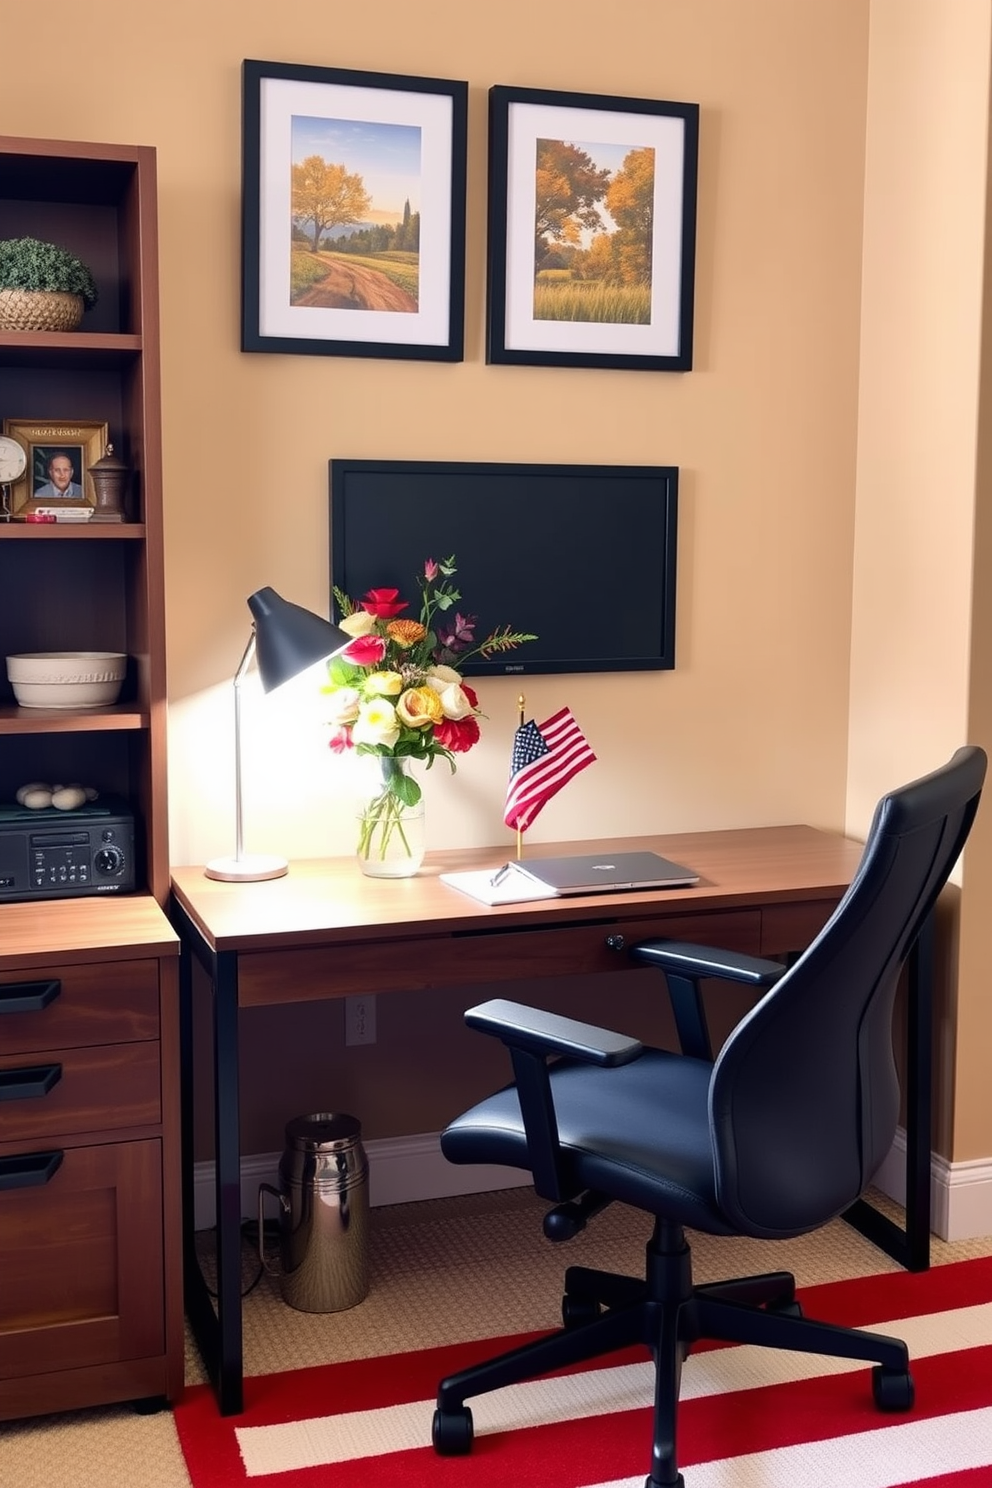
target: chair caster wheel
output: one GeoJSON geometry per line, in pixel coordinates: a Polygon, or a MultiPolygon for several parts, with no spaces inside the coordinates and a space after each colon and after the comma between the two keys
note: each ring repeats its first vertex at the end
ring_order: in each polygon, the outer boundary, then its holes
{"type": "Polygon", "coordinates": [[[458,1409],[443,1411],[439,1408],[434,1412],[432,1427],[432,1443],[437,1454],[443,1456],[456,1456],[469,1454],[473,1439],[473,1421],[470,1409],[464,1406],[458,1409]]]}
{"type": "Polygon", "coordinates": [[[561,1313],[563,1325],[566,1330],[583,1326],[593,1321],[600,1316],[602,1310],[600,1304],[593,1298],[574,1294],[564,1293],[562,1300],[561,1313]]]}
{"type": "Polygon", "coordinates": [[[880,1365],[872,1368],[872,1389],[875,1406],[878,1410],[886,1412],[902,1412],[912,1409],[915,1397],[915,1389],[911,1374],[907,1371],[892,1370],[880,1365]]]}

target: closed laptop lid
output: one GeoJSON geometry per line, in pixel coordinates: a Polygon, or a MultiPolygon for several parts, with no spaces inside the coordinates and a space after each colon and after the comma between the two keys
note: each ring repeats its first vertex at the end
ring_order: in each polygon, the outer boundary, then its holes
{"type": "Polygon", "coordinates": [[[584,893],[690,886],[699,882],[699,875],[692,870],[650,851],[614,852],[605,849],[597,854],[559,856],[516,861],[513,866],[538,882],[553,887],[561,895],[584,893]]]}

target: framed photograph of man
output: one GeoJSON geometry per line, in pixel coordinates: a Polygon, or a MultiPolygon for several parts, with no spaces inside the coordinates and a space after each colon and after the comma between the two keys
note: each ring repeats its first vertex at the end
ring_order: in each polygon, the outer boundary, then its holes
{"type": "Polygon", "coordinates": [[[12,489],[12,515],[22,517],[43,507],[70,508],[92,508],[95,504],[95,495],[88,473],[91,466],[103,456],[107,448],[108,428],[107,423],[4,419],[3,432],[21,444],[27,454],[27,466],[23,479],[12,489]]]}

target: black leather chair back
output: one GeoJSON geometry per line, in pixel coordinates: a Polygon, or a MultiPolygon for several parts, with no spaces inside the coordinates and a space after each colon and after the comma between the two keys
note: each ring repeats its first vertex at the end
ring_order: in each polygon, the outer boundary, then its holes
{"type": "Polygon", "coordinates": [[[716,1061],[709,1094],[718,1201],[730,1222],[746,1234],[768,1238],[800,1234],[826,1223],[859,1196],[892,1145],[899,1115],[899,1086],[892,1048],[893,1005],[901,971],[916,938],[960,854],[978,806],[986,768],[985,752],[972,746],[959,749],[947,765],[883,798],[878,804],[858,872],[827,925],[797,961],[734,1030],[716,1061]]]}

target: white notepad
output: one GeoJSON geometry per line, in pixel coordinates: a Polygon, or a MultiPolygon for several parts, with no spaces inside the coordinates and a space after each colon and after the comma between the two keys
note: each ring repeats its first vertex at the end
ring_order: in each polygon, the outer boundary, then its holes
{"type": "Polygon", "coordinates": [[[518,864],[511,862],[497,884],[493,881],[501,872],[500,868],[440,874],[440,881],[487,905],[500,905],[558,897],[558,891],[552,886],[538,883],[531,877],[518,871],[518,864]]]}

